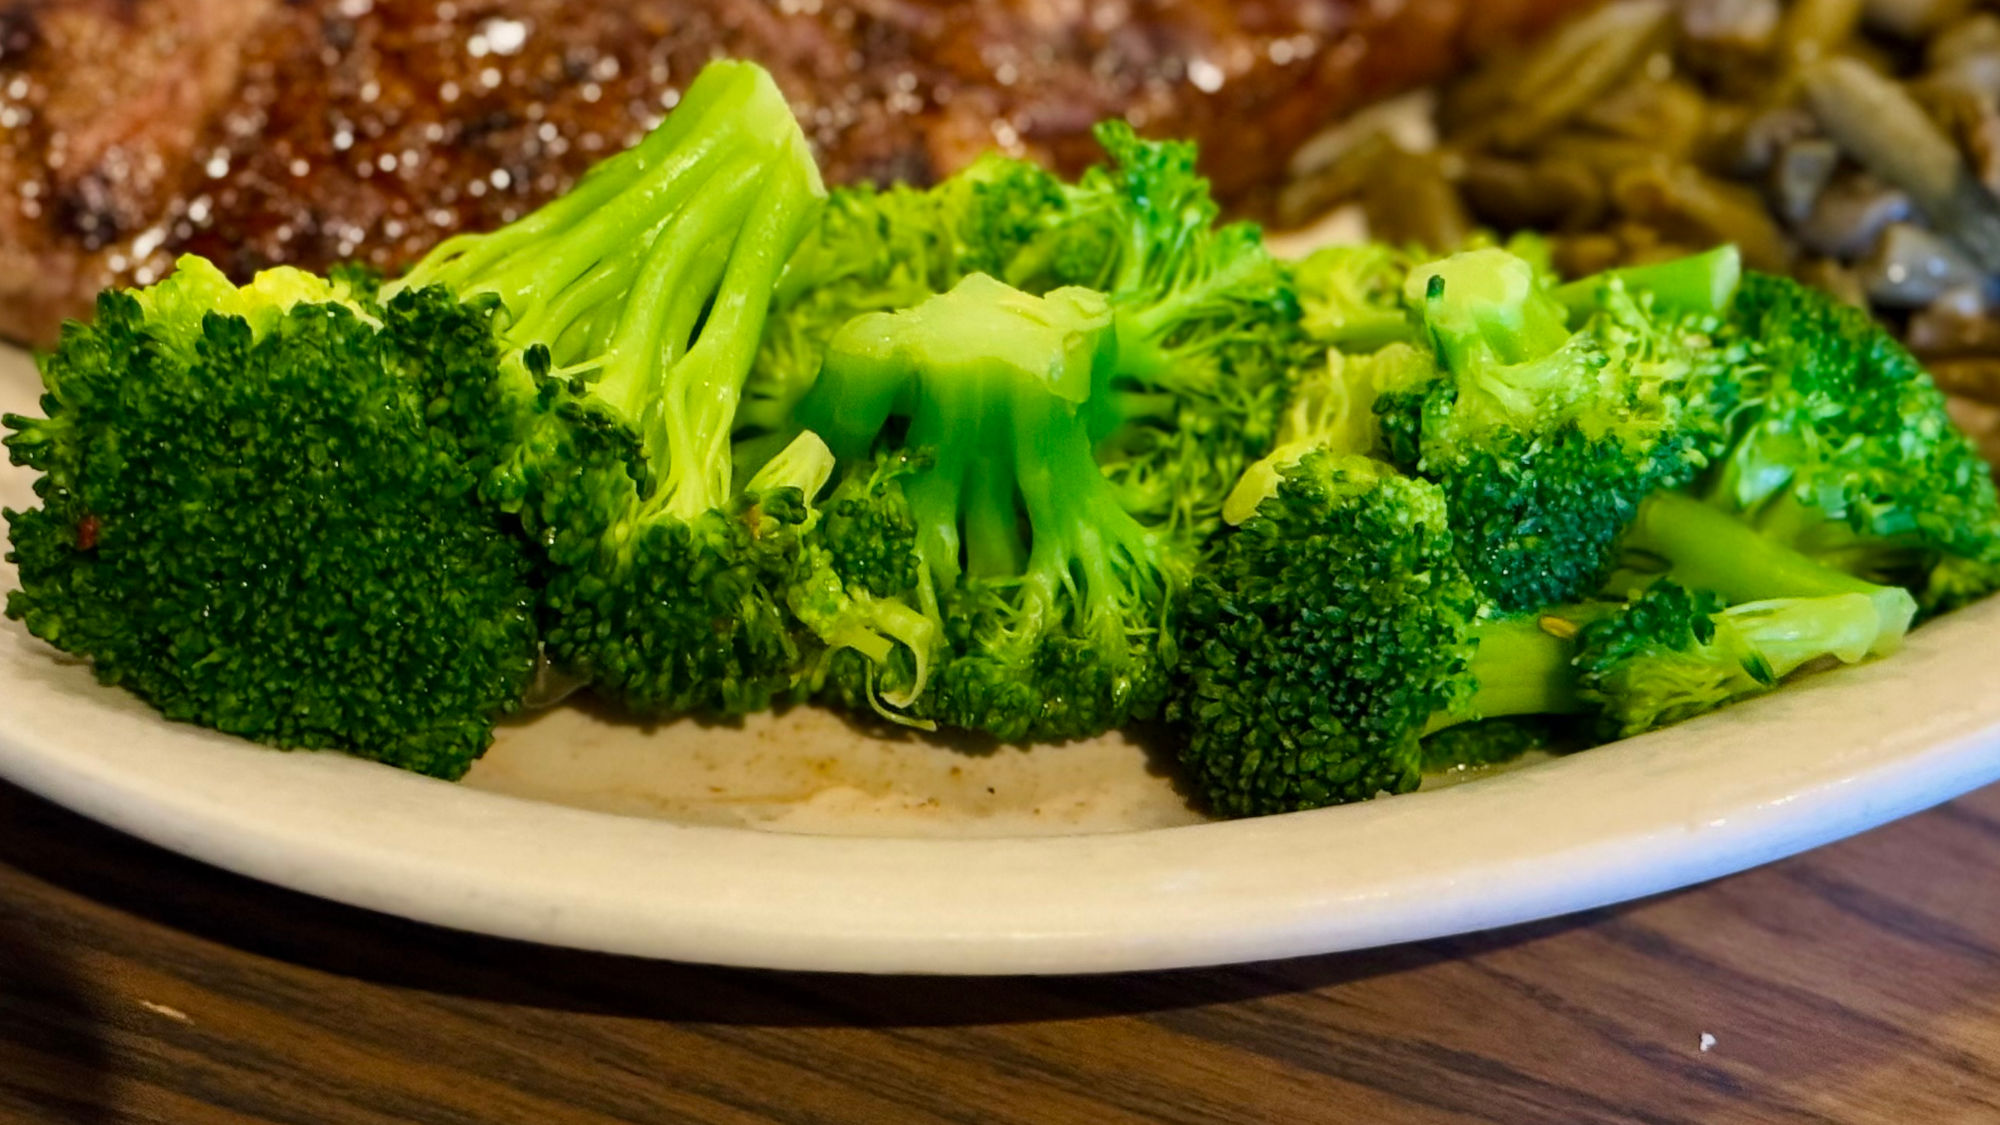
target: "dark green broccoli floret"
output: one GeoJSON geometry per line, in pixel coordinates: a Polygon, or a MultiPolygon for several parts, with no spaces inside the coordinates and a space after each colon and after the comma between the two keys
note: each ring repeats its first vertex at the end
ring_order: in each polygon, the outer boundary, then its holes
{"type": "Polygon", "coordinates": [[[1387,455],[1401,467],[1437,481],[1445,491],[1462,560],[1480,590],[1505,612],[1525,611],[1586,595],[1596,587],[1612,561],[1612,545],[1645,495],[1686,483],[1698,473],[1719,422],[1711,370],[1723,363],[1710,339],[1717,325],[1711,309],[1671,309],[1614,281],[1590,291],[1588,314],[1573,331],[1568,311],[1526,261],[1498,249],[1466,252],[1412,272],[1405,291],[1437,356],[1438,376],[1426,386],[1384,394],[1377,401],[1387,455]]]}
{"type": "Polygon", "coordinates": [[[1527,621],[1480,622],[1478,595],[1459,564],[1440,488],[1369,459],[1314,450],[1285,467],[1246,523],[1223,536],[1216,557],[1198,571],[1181,612],[1181,669],[1169,716],[1184,727],[1183,763],[1213,809],[1231,815],[1251,815],[1360,800],[1415,788],[1423,761],[1419,737],[1454,720],[1574,709],[1573,701],[1557,699],[1566,652],[1527,621]]]}
{"type": "Polygon", "coordinates": [[[823,372],[798,414],[842,456],[876,467],[836,496],[825,531],[853,590],[896,591],[901,604],[933,621],[941,641],[927,671],[894,661],[871,666],[853,657],[834,661],[833,689],[850,701],[879,698],[913,719],[987,732],[1003,739],[1048,740],[1091,736],[1158,710],[1171,651],[1166,610],[1187,568],[1177,539],[1132,517],[1092,458],[1084,407],[1117,352],[1113,311],[1102,295],[1066,288],[1036,298],[976,273],[949,292],[908,311],[857,318],[832,340],[823,372]],[[916,565],[838,542],[855,523],[888,529],[909,546],[916,565]]]}
{"type": "Polygon", "coordinates": [[[1885,328],[1866,314],[1788,279],[1752,274],[1745,279],[1729,316],[1729,334],[1750,352],[1729,448],[1699,490],[1708,500],[1750,522],[1763,534],[1858,576],[1909,587],[1929,610],[1943,610],[1988,593],[2000,584],[2000,509],[1990,469],[1946,414],[1944,398],[1919,364],[1885,328]]]}
{"type": "Polygon", "coordinates": [[[1280,466],[1251,514],[1197,571],[1180,616],[1182,663],[1169,716],[1183,726],[1182,760],[1212,808],[1236,816],[1366,799],[1415,787],[1428,757],[1519,748],[1507,728],[1435,741],[1457,724],[1514,716],[1597,715],[1599,723],[1625,735],[1670,723],[1770,688],[1785,674],[1821,656],[1857,661],[1874,649],[1882,626],[1872,598],[1857,592],[1725,608],[1712,595],[1692,598],[1670,583],[1657,584],[1628,604],[1588,602],[1523,616],[1493,617],[1459,565],[1442,489],[1368,458],[1311,450],[1280,466]]]}
{"type": "Polygon", "coordinates": [[[459,777],[489,743],[493,718],[517,707],[536,667],[536,563],[529,545],[476,492],[511,436],[495,400],[493,301],[458,302],[423,293],[379,307],[349,287],[284,268],[236,289],[206,260],[186,257],[167,280],[147,290],[103,294],[94,325],[70,324],[43,365],[46,420],[8,416],[13,460],[38,470],[39,508],[7,514],[22,587],[8,597],[7,613],[59,648],[89,658],[100,680],[128,688],[168,716],[285,747],[342,749],[440,777],[459,777]]]}
{"type": "Polygon", "coordinates": [[[638,145],[598,165],[571,192],[498,232],[450,238],[406,276],[379,289],[278,271],[241,292],[193,266],[130,302],[112,298],[100,328],[77,331],[51,367],[53,422],[16,426],[15,456],[50,469],[52,507],[15,525],[29,585],[14,606],[36,629],[105,651],[104,674],[136,685],[169,712],[285,744],[348,744],[438,773],[457,774],[484,743],[490,713],[513,706],[540,644],[560,668],[643,710],[750,710],[795,689],[821,646],[872,642],[823,591],[823,558],[801,542],[832,459],[808,439],[743,492],[732,489],[730,436],[738,393],[757,345],[778,273],[817,213],[824,195],[803,139],[771,77],[752,65],[719,62],[703,71],[669,119],[638,145]],[[113,589],[51,588],[64,568],[105,571],[141,524],[129,498],[146,497],[158,536],[184,522],[181,567],[113,589]],[[62,621],[106,613],[93,599],[149,600],[154,620],[117,653],[62,621]],[[102,532],[115,515],[121,530],[71,560],[34,538],[102,532]],[[148,459],[158,480],[130,479],[133,452],[155,444],[186,453],[148,459]],[[279,585],[230,603],[214,582],[250,583],[239,572],[279,585]],[[200,393],[211,371],[240,398],[200,393]],[[119,485],[120,497],[98,496],[99,479],[119,485]]]}

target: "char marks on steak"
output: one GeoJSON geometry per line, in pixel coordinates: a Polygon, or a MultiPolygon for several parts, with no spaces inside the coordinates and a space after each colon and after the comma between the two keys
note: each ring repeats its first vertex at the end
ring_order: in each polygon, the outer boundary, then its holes
{"type": "Polygon", "coordinates": [[[0,0],[0,336],[47,344],[61,318],[85,314],[99,288],[156,279],[181,251],[205,254],[239,277],[279,262],[319,269],[355,256],[390,271],[458,229],[491,229],[564,190],[587,165],[634,140],[671,108],[681,85],[718,54],[754,59],[772,70],[804,120],[831,181],[932,181],[992,146],[1037,156],[1070,171],[1095,157],[1089,125],[1121,113],[1150,134],[1194,137],[1220,194],[1239,201],[1279,177],[1292,150],[1325,123],[1363,102],[1439,76],[1473,49],[1515,37],[1585,0],[846,0],[0,0]]]}

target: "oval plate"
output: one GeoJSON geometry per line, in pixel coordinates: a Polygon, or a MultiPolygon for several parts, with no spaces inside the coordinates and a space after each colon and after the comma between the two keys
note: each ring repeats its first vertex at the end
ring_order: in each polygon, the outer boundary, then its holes
{"type": "MultiPolygon", "coordinates": [[[[648,727],[565,706],[508,727],[465,784],[451,785],[333,754],[275,752],[165,720],[9,622],[0,627],[0,776],[154,843],[262,880],[343,902],[470,931],[639,956],[786,969],[987,974],[1136,970],[1233,962],[1359,948],[1526,921],[1654,893],[1749,867],[1865,829],[2000,778],[2000,676],[1992,656],[2000,600],[1925,626],[1893,660],[1818,676],[1775,695],[1659,733],[1568,757],[1362,805],[1230,823],[1200,823],[1145,743],[1123,738],[1030,750],[883,737],[808,707],[726,728],[679,723],[648,727]]],[[[0,410],[31,411],[37,385],[25,356],[0,351],[0,410]]],[[[15,508],[32,502],[27,472],[0,470],[0,501],[15,508]]]]}

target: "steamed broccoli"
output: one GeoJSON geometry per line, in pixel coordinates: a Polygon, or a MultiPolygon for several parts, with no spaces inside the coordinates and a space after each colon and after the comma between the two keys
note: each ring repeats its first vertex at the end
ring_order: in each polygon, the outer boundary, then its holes
{"type": "Polygon", "coordinates": [[[1945,610],[2000,587],[2000,509],[1990,469],[1946,414],[1944,398],[1916,360],[1883,327],[1864,313],[1788,279],[1755,274],[1747,276],[1729,312],[1729,333],[1750,355],[1727,449],[1697,490],[1717,506],[1750,522],[1761,534],[1870,581],[1907,586],[1932,610],[1945,610]]]}
{"type": "Polygon", "coordinates": [[[973,272],[999,274],[1026,243],[1042,217],[1059,203],[1060,183],[1039,165],[991,153],[927,191],[899,184],[881,188],[863,183],[834,189],[821,216],[788,261],[775,291],[767,329],[745,388],[736,423],[744,440],[738,462],[754,468],[800,429],[792,413],[817,376],[828,341],[849,320],[861,314],[906,309],[947,290],[973,272]]]}
{"type": "Polygon", "coordinates": [[[730,434],[737,392],[758,342],[776,275],[815,216],[824,193],[795,122],[767,73],[741,63],[706,68],[667,121],[634,148],[602,163],[567,194],[499,232],[448,239],[409,274],[374,293],[279,270],[238,291],[198,259],[152,291],[108,295],[97,327],[75,329],[47,366],[49,422],[12,421],[14,456],[45,471],[42,508],[12,520],[25,586],[9,611],[173,714],[283,745],[340,746],[446,776],[460,774],[486,743],[492,716],[516,705],[541,649],[562,669],[641,709],[746,711],[794,688],[815,646],[856,641],[851,622],[799,593],[817,560],[799,541],[832,461],[808,439],[743,494],[731,489],[730,434]],[[788,606],[794,599],[815,609],[808,629],[788,606]]]}
{"type": "Polygon", "coordinates": [[[1117,351],[1114,309],[1101,294],[1072,287],[1035,297],[975,273],[948,292],[907,311],[863,316],[849,323],[830,343],[824,369],[798,413],[841,457],[861,466],[827,505],[825,539],[849,585],[874,600],[892,599],[930,619],[939,639],[933,661],[912,649],[887,667],[850,657],[833,661],[832,683],[846,699],[888,700],[913,719],[986,732],[1003,739],[1053,740],[1094,735],[1158,710],[1172,653],[1167,609],[1189,566],[1179,539],[1133,518],[1093,459],[1085,407],[1106,381],[1117,351]]]}
{"type": "Polygon", "coordinates": [[[1411,269],[1427,258],[1380,242],[1325,246],[1286,267],[1293,277],[1302,313],[1301,328],[1313,341],[1342,353],[1365,354],[1392,343],[1416,341],[1417,331],[1403,300],[1403,285],[1411,269]]]}
{"type": "Polygon", "coordinates": [[[1442,489],[1367,458],[1311,449],[1279,469],[1270,491],[1197,573],[1180,613],[1182,664],[1169,714],[1186,728],[1182,760],[1212,808],[1231,815],[1252,815],[1358,800],[1414,788],[1426,757],[1421,739],[1459,724],[1510,716],[1594,713],[1624,734],[1639,733],[1771,688],[1785,674],[1816,658],[1859,660],[1877,638],[1878,616],[1868,597],[1850,594],[1729,608],[1662,582],[1627,603],[1587,602],[1517,617],[1495,616],[1460,566],[1442,489]]]}
{"type": "Polygon", "coordinates": [[[207,260],[188,257],[167,280],[146,289],[101,294],[94,324],[71,323],[43,365],[45,419],[6,417],[13,460],[39,471],[36,509],[6,513],[22,587],[9,596],[6,613],[58,648],[90,659],[99,680],[128,688],[167,716],[285,747],[343,749],[439,777],[460,776],[489,742],[493,718],[517,707],[536,667],[538,562],[529,544],[477,492],[512,440],[493,385],[493,304],[407,299],[377,306],[362,287],[281,268],[237,289],[207,260]]]}
{"type": "Polygon", "coordinates": [[[1525,611],[1586,595],[1594,589],[1612,562],[1613,544],[1644,496],[1689,482],[1701,468],[1720,422],[1713,370],[1730,362],[1711,344],[1716,322],[1712,308],[1674,309],[1614,281],[1595,290],[1579,326],[1529,263],[1500,249],[1462,253],[1411,272],[1405,292],[1434,351],[1438,376],[1417,388],[1389,390],[1375,400],[1388,456],[1402,468],[1439,482],[1447,497],[1462,560],[1480,590],[1505,612],[1525,611]]]}
{"type": "Polygon", "coordinates": [[[800,429],[793,411],[816,377],[827,341],[852,316],[907,307],[982,272],[1035,296],[1072,285],[1100,290],[1113,305],[1118,351],[1106,388],[1088,403],[1089,428],[1098,460],[1135,516],[1197,538],[1215,529],[1221,499],[1243,468],[1266,451],[1295,367],[1307,357],[1288,272],[1264,250],[1257,227],[1244,223],[1222,226],[1190,144],[1143,141],[1124,122],[1112,121],[1095,130],[1108,161],[1066,184],[1030,162],[991,155],[927,191],[861,188],[838,190],[825,216],[788,266],[740,419],[747,464],[800,429]]]}
{"type": "Polygon", "coordinates": [[[1866,594],[1852,593],[1774,599],[1730,605],[1714,593],[1692,592],[1670,581],[1652,585],[1616,611],[1586,620],[1577,632],[1577,696],[1598,710],[1600,731],[1605,738],[1627,737],[1691,718],[1733,701],[1764,693],[1801,666],[1830,657],[1851,665],[1867,657],[1877,643],[1880,625],[1876,606],[1866,594]]]}
{"type": "Polygon", "coordinates": [[[1219,210],[1197,169],[1193,144],[1144,141],[1122,120],[1101,123],[1094,133],[1109,159],[1060,191],[1060,204],[1037,215],[1040,228],[1005,265],[1004,281],[1037,294],[1064,285],[1102,290],[1113,304],[1118,352],[1107,391],[1093,396],[1087,407],[1098,458],[1134,515],[1200,539],[1216,529],[1222,500],[1245,467],[1268,450],[1295,371],[1308,355],[1291,274],[1264,249],[1260,229],[1247,221],[1217,226],[1219,210]]]}
{"type": "Polygon", "coordinates": [[[503,372],[520,414],[515,452],[493,477],[486,494],[521,517],[550,560],[543,605],[546,651],[557,665],[637,711],[736,713],[760,709],[797,691],[813,645],[861,640],[837,604],[812,595],[815,557],[802,542],[814,495],[832,473],[831,460],[810,436],[739,490],[732,485],[734,417],[780,272],[823,206],[824,190],[797,124],[769,74],[748,64],[716,63],[703,70],[668,120],[637,147],[598,166],[568,195],[500,231],[448,239],[385,293],[442,288],[462,296],[494,293],[508,311],[503,372]],[[808,608],[816,638],[791,612],[794,601],[808,608]]]}

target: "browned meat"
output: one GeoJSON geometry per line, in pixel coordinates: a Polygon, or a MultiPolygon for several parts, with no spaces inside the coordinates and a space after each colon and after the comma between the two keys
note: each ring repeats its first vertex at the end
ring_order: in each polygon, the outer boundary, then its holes
{"type": "Polygon", "coordinates": [[[491,228],[561,191],[594,159],[627,144],[672,107],[679,87],[716,54],[752,58],[772,69],[795,102],[833,180],[931,180],[995,145],[1073,167],[1093,157],[1087,128],[1100,117],[1122,113],[1149,133],[1195,137],[1221,194],[1237,201],[1278,177],[1291,150],[1326,122],[1366,100],[1437,77],[1474,48],[1519,35],[1581,0],[707,0],[0,0],[0,335],[47,343],[61,317],[83,314],[100,287],[155,278],[180,251],[204,253],[240,275],[282,261],[318,268],[351,256],[393,269],[453,230],[491,228]]]}

